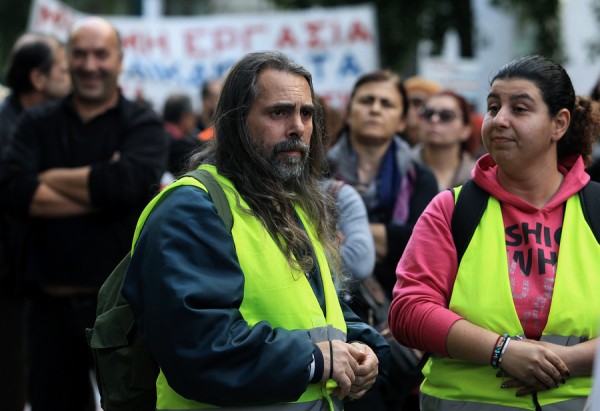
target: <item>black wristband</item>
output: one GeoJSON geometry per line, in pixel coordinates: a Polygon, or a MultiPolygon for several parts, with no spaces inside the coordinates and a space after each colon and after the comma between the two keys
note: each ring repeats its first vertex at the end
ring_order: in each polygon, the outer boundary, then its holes
{"type": "Polygon", "coordinates": [[[333,367],[334,363],[333,358],[333,351],[332,342],[333,341],[329,340],[330,362],[330,367],[329,378],[331,381],[333,374],[333,367]]]}
{"type": "Polygon", "coordinates": [[[314,363],[315,367],[313,376],[309,383],[315,383],[320,382],[323,376],[324,368],[324,358],[320,348],[316,347],[313,352],[314,363]]]}

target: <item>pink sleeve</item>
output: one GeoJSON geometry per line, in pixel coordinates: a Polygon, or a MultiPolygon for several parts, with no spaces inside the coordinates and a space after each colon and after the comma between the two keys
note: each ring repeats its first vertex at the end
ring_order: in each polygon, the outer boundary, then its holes
{"type": "Polygon", "coordinates": [[[417,221],[410,239],[397,267],[396,274],[397,279],[393,292],[393,299],[389,314],[389,326],[394,337],[402,344],[435,354],[447,356],[446,343],[447,334],[453,323],[462,318],[448,309],[450,299],[457,271],[457,258],[450,227],[454,203],[453,193],[449,190],[444,190],[434,198],[417,221]]]}

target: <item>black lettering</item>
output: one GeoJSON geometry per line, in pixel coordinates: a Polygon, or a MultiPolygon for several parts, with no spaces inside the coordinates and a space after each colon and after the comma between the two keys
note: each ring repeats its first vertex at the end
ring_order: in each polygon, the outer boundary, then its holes
{"type": "Polygon", "coordinates": [[[545,256],[544,249],[539,248],[541,249],[538,249],[538,264],[539,274],[542,275],[546,274],[546,265],[549,264],[550,266],[554,266],[556,264],[557,260],[557,253],[555,252],[550,252],[550,258],[546,258],[545,256]]]}
{"type": "Polygon", "coordinates": [[[555,231],[554,236],[554,240],[559,246],[560,244],[560,243],[562,232],[562,227],[561,227],[555,231]]]}
{"type": "Polygon", "coordinates": [[[519,234],[517,230],[518,230],[518,225],[514,225],[507,227],[505,230],[505,234],[507,238],[506,241],[506,245],[509,246],[515,246],[513,247],[519,246],[522,242],[522,238],[519,234]],[[509,240],[509,239],[509,238],[513,240],[509,240]]]}
{"type": "Polygon", "coordinates": [[[513,260],[518,263],[520,268],[522,272],[525,276],[529,276],[531,272],[532,260],[532,249],[530,248],[527,252],[527,258],[525,258],[524,252],[519,250],[514,253],[513,260]]]}
{"type": "Polygon", "coordinates": [[[529,229],[529,224],[527,223],[523,223],[523,235],[525,242],[525,244],[529,244],[529,234],[534,234],[536,239],[536,244],[541,244],[541,235],[542,227],[541,223],[537,222],[534,230],[529,229]]]}
{"type": "Polygon", "coordinates": [[[551,232],[549,227],[544,227],[543,232],[544,230],[544,245],[547,247],[551,247],[551,232]]]}

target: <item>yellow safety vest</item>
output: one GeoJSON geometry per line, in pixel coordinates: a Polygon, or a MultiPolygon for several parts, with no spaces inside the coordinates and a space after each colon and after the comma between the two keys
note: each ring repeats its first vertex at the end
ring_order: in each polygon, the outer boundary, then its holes
{"type": "MultiPolygon", "coordinates": [[[[518,335],[523,332],[513,301],[509,278],[504,228],[500,204],[496,199],[490,196],[486,209],[459,266],[449,306],[450,310],[459,314],[470,322],[500,334],[518,335]]],[[[548,321],[542,335],[584,336],[595,338],[598,334],[598,325],[600,321],[600,276],[597,271],[600,266],[600,247],[583,216],[579,195],[574,195],[567,201],[563,223],[561,240],[554,289],[548,321]]],[[[486,405],[495,404],[525,409],[532,409],[532,396],[516,397],[514,389],[500,389],[501,379],[496,376],[497,370],[488,365],[479,365],[455,359],[432,357],[423,370],[425,379],[420,390],[425,394],[439,399],[473,403],[473,410],[497,409],[486,405]]],[[[569,378],[566,383],[558,388],[538,393],[538,401],[541,406],[577,399],[585,399],[591,388],[591,378],[587,377],[569,378]]]]}
{"type": "MultiPolygon", "coordinates": [[[[327,261],[322,247],[317,238],[314,227],[307,219],[303,210],[296,206],[295,208],[309,236],[318,262],[323,284],[327,316],[324,315],[308,279],[301,271],[292,269],[286,258],[259,220],[248,213],[249,207],[229,180],[219,175],[214,166],[204,165],[200,167],[210,171],[223,188],[232,211],[234,221],[232,234],[238,259],[244,275],[244,296],[239,310],[250,327],[261,321],[268,321],[273,328],[279,327],[290,330],[301,329],[308,330],[314,342],[330,339],[346,339],[346,325],[327,261]]],[[[184,398],[172,389],[161,370],[157,380],[157,410],[187,410],[219,408],[213,405],[204,404],[184,398]]],[[[309,384],[302,396],[295,403],[278,405],[275,407],[297,410],[310,409],[317,402],[328,401],[331,410],[338,409],[339,403],[329,395],[335,386],[333,380],[326,383],[309,384]]],[[[134,238],[134,245],[149,213],[160,200],[160,195],[149,204],[140,217],[134,238]]],[[[163,193],[180,185],[192,185],[207,191],[205,187],[194,178],[184,177],[174,182],[163,190],[163,193]]],[[[235,407],[240,410],[245,408],[235,407]]]]}

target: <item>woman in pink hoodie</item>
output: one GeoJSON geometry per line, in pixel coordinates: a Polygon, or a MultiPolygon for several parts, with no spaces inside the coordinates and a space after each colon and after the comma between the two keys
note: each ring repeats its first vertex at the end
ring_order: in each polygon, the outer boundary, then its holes
{"type": "Polygon", "coordinates": [[[401,343],[432,354],[423,371],[426,378],[421,387],[421,410],[490,410],[541,409],[545,410],[582,409],[591,387],[591,374],[600,320],[600,246],[584,217],[578,193],[590,182],[584,170],[600,126],[598,108],[589,100],[576,96],[570,79],[562,66],[541,56],[526,56],[508,63],[492,78],[482,130],[482,139],[488,153],[479,159],[472,175],[472,181],[490,195],[484,213],[460,262],[451,229],[455,200],[452,190],[444,190],[432,201],[420,218],[397,268],[397,278],[389,318],[391,332],[401,343]]]}

